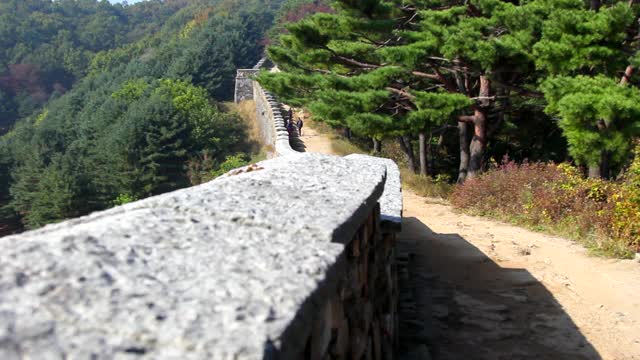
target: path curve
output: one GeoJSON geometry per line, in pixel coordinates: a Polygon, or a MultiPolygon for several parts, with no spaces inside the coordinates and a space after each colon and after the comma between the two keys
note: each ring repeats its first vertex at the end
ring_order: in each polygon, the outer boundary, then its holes
{"type": "MultiPolygon", "coordinates": [[[[431,201],[405,189],[403,194],[404,206],[404,225],[398,241],[411,252],[411,285],[417,301],[416,319],[424,324],[424,328],[416,330],[417,338],[428,345],[434,359],[579,359],[640,360],[640,262],[629,260],[613,260],[590,257],[581,246],[562,238],[538,233],[487,219],[458,214],[450,206],[431,201]]],[[[301,139],[309,152],[333,153],[330,139],[307,126],[301,139]]]]}

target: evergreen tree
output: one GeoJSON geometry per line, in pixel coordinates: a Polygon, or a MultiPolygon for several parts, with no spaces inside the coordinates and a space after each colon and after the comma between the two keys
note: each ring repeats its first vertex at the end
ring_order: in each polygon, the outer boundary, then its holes
{"type": "Polygon", "coordinates": [[[637,100],[638,89],[632,80],[637,63],[638,7],[633,1],[592,1],[587,8],[580,0],[572,6],[556,11],[545,21],[541,40],[534,47],[538,68],[547,72],[548,78],[542,87],[549,104],[546,111],[559,117],[559,124],[568,140],[570,152],[577,162],[588,165],[590,176],[609,178],[627,159],[630,153],[632,139],[640,134],[640,124],[637,116],[640,106],[637,100]]]}
{"type": "Polygon", "coordinates": [[[410,139],[420,133],[421,173],[426,173],[426,132],[448,124],[459,123],[461,153],[459,181],[474,176],[483,169],[487,142],[513,110],[514,97],[540,97],[535,88],[537,79],[531,50],[540,33],[543,19],[558,7],[565,6],[564,2],[534,1],[519,5],[499,0],[470,1],[463,4],[456,1],[412,1],[399,4],[392,1],[379,0],[362,2],[338,1],[335,14],[317,14],[288,26],[288,33],[281,36],[278,44],[269,48],[269,54],[283,72],[261,74],[258,81],[293,105],[307,105],[316,118],[335,126],[346,126],[361,134],[375,138],[399,136],[401,148],[407,153],[410,166],[414,163],[410,139]]]}

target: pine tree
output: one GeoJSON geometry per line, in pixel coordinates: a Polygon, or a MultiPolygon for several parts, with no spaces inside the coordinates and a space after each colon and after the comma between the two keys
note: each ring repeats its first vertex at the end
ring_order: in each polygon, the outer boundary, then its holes
{"type": "Polygon", "coordinates": [[[578,163],[589,165],[589,176],[609,178],[615,169],[621,167],[630,155],[632,137],[640,135],[638,88],[632,80],[638,60],[637,50],[638,16],[640,10],[634,1],[591,1],[588,8],[578,0],[575,5],[554,12],[544,23],[542,38],[534,47],[538,68],[547,72],[548,78],[542,87],[549,104],[546,111],[559,117],[559,124],[568,140],[570,153],[578,163]]]}
{"type": "Polygon", "coordinates": [[[269,48],[269,54],[282,72],[261,74],[258,81],[293,105],[307,105],[316,118],[335,126],[346,126],[361,134],[375,138],[397,136],[411,163],[412,155],[410,139],[420,133],[422,173],[425,173],[424,141],[426,132],[444,125],[458,122],[461,141],[460,181],[478,174],[484,167],[485,153],[489,137],[499,129],[513,97],[542,96],[535,91],[536,79],[531,51],[540,32],[543,19],[560,4],[547,1],[535,1],[520,5],[498,0],[469,1],[461,4],[457,1],[411,1],[400,4],[390,1],[338,1],[335,14],[318,14],[286,27],[290,32],[280,37],[279,44],[269,48]]]}

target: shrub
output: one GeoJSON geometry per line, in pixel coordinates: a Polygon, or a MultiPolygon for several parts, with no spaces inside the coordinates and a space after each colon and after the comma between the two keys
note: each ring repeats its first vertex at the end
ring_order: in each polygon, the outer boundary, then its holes
{"type": "Polygon", "coordinates": [[[446,199],[450,194],[454,187],[450,183],[450,177],[443,175],[439,175],[434,178],[426,176],[422,176],[414,173],[405,168],[401,168],[401,176],[403,185],[411,189],[419,195],[421,196],[446,199]]]}
{"type": "Polygon", "coordinates": [[[118,206],[133,202],[138,200],[139,199],[135,196],[127,193],[123,194],[119,194],[112,202],[114,206],[118,206]]]}
{"type": "Polygon", "coordinates": [[[219,166],[218,170],[212,172],[212,177],[214,178],[222,175],[227,173],[232,170],[249,164],[244,154],[238,154],[233,156],[228,156],[224,162],[219,166]]]}
{"type": "Polygon", "coordinates": [[[581,240],[593,249],[614,256],[626,257],[638,247],[640,235],[640,176],[640,160],[636,160],[623,184],[597,179],[585,179],[578,169],[568,164],[525,163],[517,164],[511,161],[505,161],[501,166],[465,183],[455,188],[450,198],[452,205],[474,214],[491,216],[539,229],[550,231],[581,240]]]}
{"type": "Polygon", "coordinates": [[[618,192],[613,195],[614,211],[610,228],[612,236],[620,241],[627,243],[635,252],[640,252],[640,145],[635,149],[635,158],[627,173],[624,177],[618,192]]]}

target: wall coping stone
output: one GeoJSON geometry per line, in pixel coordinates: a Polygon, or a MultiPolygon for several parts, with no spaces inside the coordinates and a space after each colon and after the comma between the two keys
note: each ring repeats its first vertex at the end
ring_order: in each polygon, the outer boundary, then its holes
{"type": "Polygon", "coordinates": [[[387,180],[385,183],[384,192],[380,200],[381,224],[384,230],[401,231],[403,207],[402,189],[399,166],[391,159],[359,154],[352,154],[344,157],[351,160],[355,160],[359,162],[358,169],[364,164],[372,166],[381,165],[386,167],[387,175],[387,180]]]}
{"type": "Polygon", "coordinates": [[[0,240],[0,359],[50,358],[89,358],[95,353],[100,359],[134,355],[157,359],[263,359],[266,345],[278,347],[278,340],[287,328],[304,326],[305,321],[296,317],[299,310],[325,280],[330,267],[343,255],[344,247],[375,206],[384,188],[386,170],[383,166],[321,154],[299,154],[265,161],[202,185],[154,197],[0,240]]]}

